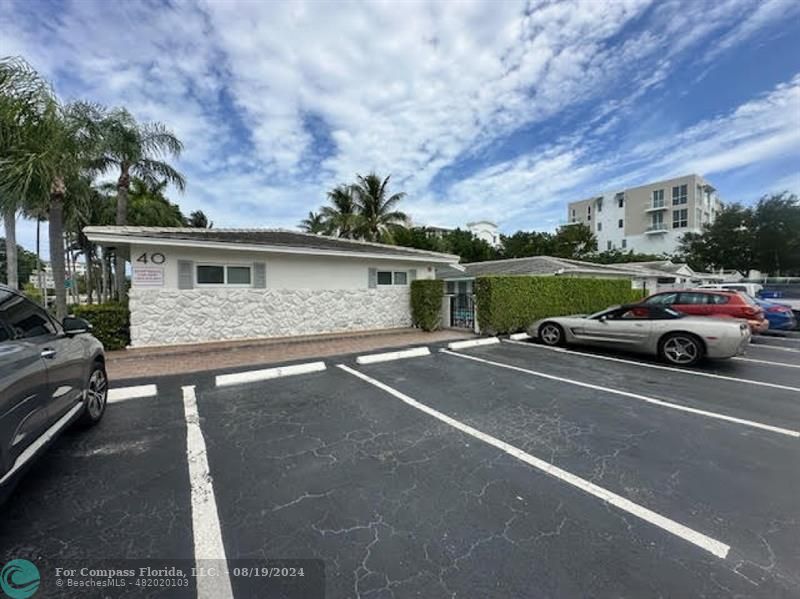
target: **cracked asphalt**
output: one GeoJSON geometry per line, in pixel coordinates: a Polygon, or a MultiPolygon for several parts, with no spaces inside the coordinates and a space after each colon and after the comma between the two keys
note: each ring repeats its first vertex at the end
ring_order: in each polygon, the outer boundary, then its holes
{"type": "MultiPolygon", "coordinates": [[[[158,397],[112,403],[101,426],[86,432],[69,431],[37,462],[2,509],[0,547],[6,559],[26,557],[46,572],[62,562],[120,557],[194,559],[191,502],[181,385],[196,385],[197,403],[215,495],[224,550],[228,559],[323,559],[327,597],[800,597],[800,438],[668,408],[594,388],[603,387],[792,430],[800,426],[800,355],[796,341],[762,340],[748,352],[747,360],[703,364],[699,371],[743,381],[651,368],[648,360],[615,354],[622,362],[510,343],[465,350],[459,354],[532,370],[595,386],[579,386],[435,351],[431,356],[357,367],[352,356],[329,359],[327,371],[227,387],[214,387],[213,372],[140,381],[158,384],[158,397]],[[730,546],[724,559],[579,489],[437,419],[337,367],[340,362],[445,415],[730,546]],[[746,381],[772,382],[786,388],[755,385],[746,381]]],[[[263,596],[257,580],[233,579],[235,598],[263,596]]],[[[196,596],[191,588],[147,592],[146,596],[196,596]]],[[[58,596],[142,596],[131,589],[110,595],[60,592],[58,596]]]]}

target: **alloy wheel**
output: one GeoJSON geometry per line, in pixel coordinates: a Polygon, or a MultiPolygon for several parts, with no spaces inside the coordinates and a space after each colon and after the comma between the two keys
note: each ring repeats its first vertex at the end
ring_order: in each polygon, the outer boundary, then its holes
{"type": "Polygon", "coordinates": [[[690,364],[697,360],[700,351],[696,341],[688,337],[680,336],[675,336],[667,340],[664,345],[663,351],[668,360],[676,364],[690,364]]]}
{"type": "Polygon", "coordinates": [[[86,400],[87,410],[92,419],[97,419],[102,415],[107,399],[107,379],[105,373],[101,368],[94,370],[89,380],[86,396],[86,400]]]}
{"type": "Polygon", "coordinates": [[[559,343],[561,339],[561,330],[555,325],[551,324],[546,324],[541,328],[540,335],[543,341],[548,345],[555,345],[559,343]]]}

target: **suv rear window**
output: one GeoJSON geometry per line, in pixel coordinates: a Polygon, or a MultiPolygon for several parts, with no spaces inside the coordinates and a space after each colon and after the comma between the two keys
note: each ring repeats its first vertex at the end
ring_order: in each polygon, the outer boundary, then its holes
{"type": "Polygon", "coordinates": [[[717,305],[720,304],[725,304],[729,302],[729,296],[721,294],[707,294],[708,298],[708,303],[717,305]]]}

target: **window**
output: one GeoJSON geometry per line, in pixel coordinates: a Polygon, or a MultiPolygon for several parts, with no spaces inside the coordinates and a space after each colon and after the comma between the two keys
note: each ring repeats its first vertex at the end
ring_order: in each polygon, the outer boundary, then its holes
{"type": "Polygon", "coordinates": [[[694,305],[705,304],[709,303],[708,299],[709,295],[702,293],[693,292],[689,293],[679,293],[679,299],[677,303],[681,305],[694,305]]]}
{"type": "Polygon", "coordinates": [[[608,240],[610,241],[607,241],[607,250],[611,250],[613,247],[612,241],[608,240]]]}
{"type": "Polygon", "coordinates": [[[651,305],[668,305],[675,304],[678,294],[676,293],[663,293],[652,296],[643,302],[651,305]]]}
{"type": "Polygon", "coordinates": [[[0,316],[8,325],[14,338],[30,338],[44,335],[55,334],[56,328],[49,316],[37,305],[24,297],[14,294],[8,294],[0,299],[0,316]]]}
{"type": "Polygon", "coordinates": [[[408,273],[405,271],[377,271],[377,284],[381,286],[398,285],[408,285],[408,273]]]}
{"type": "Polygon", "coordinates": [[[0,325],[0,343],[1,343],[8,340],[9,336],[3,324],[1,322],[0,325]]]}
{"type": "Polygon", "coordinates": [[[659,189],[652,192],[652,207],[657,208],[664,206],[664,189],[659,189]]]}
{"type": "Polygon", "coordinates": [[[455,294],[456,290],[456,283],[453,281],[447,281],[446,284],[446,294],[451,295],[455,294]]]}
{"type": "Polygon", "coordinates": [[[615,199],[617,200],[618,208],[623,208],[624,206],[624,193],[621,192],[616,194],[615,199]]]}
{"type": "Polygon", "coordinates": [[[672,205],[679,205],[686,204],[688,200],[687,193],[687,185],[682,185],[678,186],[672,186],[672,205]]]}
{"type": "Polygon", "coordinates": [[[236,266],[227,266],[227,283],[230,285],[250,285],[251,281],[251,271],[250,267],[236,266]]]}
{"type": "Polygon", "coordinates": [[[623,219],[619,219],[618,222],[618,228],[623,228],[624,224],[624,220],[623,219]]]}
{"type": "Polygon", "coordinates": [[[251,266],[227,265],[198,265],[196,269],[197,271],[197,285],[216,285],[247,286],[251,285],[251,266]]]}
{"type": "Polygon", "coordinates": [[[721,294],[707,294],[708,304],[715,304],[715,305],[728,303],[729,299],[729,296],[721,294]]]}
{"type": "Polygon", "coordinates": [[[589,204],[587,207],[587,214],[590,218],[591,214],[591,207],[589,204]]]}
{"type": "Polygon", "coordinates": [[[596,200],[597,213],[602,212],[602,205],[603,199],[602,197],[598,197],[596,200]]]}
{"type": "Polygon", "coordinates": [[[621,246],[623,249],[627,248],[627,241],[626,239],[622,239],[621,244],[621,246]]]}
{"type": "Polygon", "coordinates": [[[673,210],[673,229],[684,228],[688,226],[688,209],[682,209],[678,210],[673,210]]]}
{"type": "Polygon", "coordinates": [[[602,231],[602,222],[598,222],[597,225],[597,231],[602,231]]]}

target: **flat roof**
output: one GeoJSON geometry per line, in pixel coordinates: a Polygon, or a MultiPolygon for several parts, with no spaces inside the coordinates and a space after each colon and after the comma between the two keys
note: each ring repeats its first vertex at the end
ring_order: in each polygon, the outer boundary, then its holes
{"type": "Polygon", "coordinates": [[[454,255],[385,244],[345,239],[283,229],[221,229],[109,226],[89,226],[84,228],[84,232],[91,242],[108,245],[120,244],[165,245],[184,247],[199,247],[298,254],[360,257],[368,257],[378,259],[399,259],[411,261],[453,264],[458,262],[460,258],[454,255]]]}
{"type": "Polygon", "coordinates": [[[504,275],[543,275],[566,274],[586,274],[630,277],[635,278],[664,276],[664,273],[649,269],[641,268],[626,268],[624,263],[614,264],[604,264],[581,261],[551,256],[534,256],[528,257],[461,264],[463,273],[452,268],[437,268],[437,279],[467,279],[481,276],[504,275]]]}

